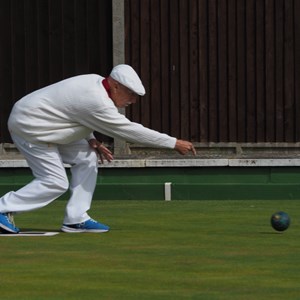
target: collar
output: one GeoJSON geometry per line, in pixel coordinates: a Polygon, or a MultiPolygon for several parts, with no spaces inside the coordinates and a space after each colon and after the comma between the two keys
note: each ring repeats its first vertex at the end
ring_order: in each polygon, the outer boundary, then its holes
{"type": "Polygon", "coordinates": [[[109,87],[108,79],[106,78],[104,79],[103,79],[102,83],[109,97],[111,98],[110,85],[109,87]]]}

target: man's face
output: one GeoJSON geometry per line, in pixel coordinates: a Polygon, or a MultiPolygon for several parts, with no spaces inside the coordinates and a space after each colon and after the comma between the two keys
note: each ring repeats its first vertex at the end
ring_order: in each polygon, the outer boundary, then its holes
{"type": "Polygon", "coordinates": [[[138,99],[138,95],[126,87],[121,84],[116,82],[113,86],[111,90],[111,98],[113,101],[116,107],[121,108],[127,107],[127,106],[131,104],[136,103],[137,99],[138,99]]]}

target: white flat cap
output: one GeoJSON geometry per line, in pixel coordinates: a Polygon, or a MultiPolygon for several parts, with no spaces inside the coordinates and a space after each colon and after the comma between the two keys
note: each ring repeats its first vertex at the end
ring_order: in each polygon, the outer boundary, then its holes
{"type": "Polygon", "coordinates": [[[111,72],[110,77],[117,81],[128,88],[135,93],[141,96],[145,95],[145,89],[138,75],[132,67],[128,65],[124,64],[121,64],[114,67],[111,72]]]}

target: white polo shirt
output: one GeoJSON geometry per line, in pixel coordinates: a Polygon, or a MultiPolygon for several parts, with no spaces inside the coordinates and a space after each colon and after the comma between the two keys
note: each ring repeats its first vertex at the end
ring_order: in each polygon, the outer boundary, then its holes
{"type": "Polygon", "coordinates": [[[175,148],[176,138],[170,136],[147,128],[138,123],[132,122],[123,115],[119,113],[113,102],[109,97],[105,89],[102,84],[103,77],[95,74],[88,74],[70,78],[59,82],[38,90],[24,97],[15,103],[9,118],[8,125],[10,131],[30,142],[35,143],[44,143],[65,144],[85,138],[92,137],[92,132],[97,131],[111,137],[123,139],[127,141],[154,147],[175,148]]]}

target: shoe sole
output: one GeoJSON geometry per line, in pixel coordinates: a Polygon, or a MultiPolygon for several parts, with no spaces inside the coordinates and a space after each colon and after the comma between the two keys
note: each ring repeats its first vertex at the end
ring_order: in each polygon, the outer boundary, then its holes
{"type": "Polygon", "coordinates": [[[63,226],[60,230],[66,233],[104,233],[109,231],[109,229],[76,229],[63,226]]]}
{"type": "Polygon", "coordinates": [[[3,233],[9,233],[18,234],[19,231],[15,231],[11,229],[3,224],[0,223],[0,228],[6,232],[3,233]]]}

